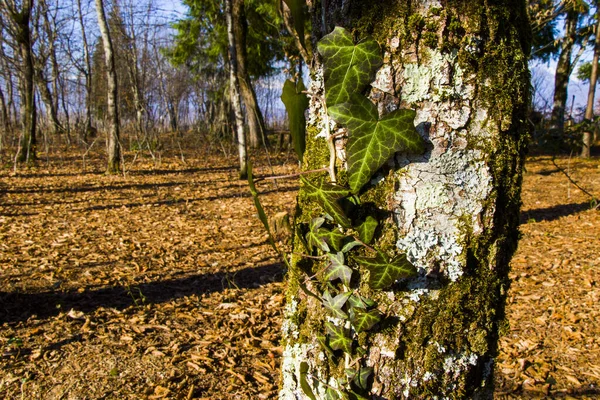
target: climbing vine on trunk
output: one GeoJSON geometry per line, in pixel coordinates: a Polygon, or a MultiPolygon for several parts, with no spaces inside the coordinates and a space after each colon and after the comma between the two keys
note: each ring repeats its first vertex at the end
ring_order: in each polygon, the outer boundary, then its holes
{"type": "MultiPolygon", "coordinates": [[[[400,151],[418,153],[424,151],[424,145],[414,126],[415,111],[401,108],[379,117],[376,107],[364,94],[382,63],[381,51],[378,44],[370,37],[354,43],[351,34],[342,28],[336,27],[333,32],[322,38],[317,47],[324,61],[325,100],[328,115],[348,132],[347,150],[347,186],[328,182],[326,176],[301,177],[304,194],[321,206],[321,214],[307,223],[300,223],[296,228],[297,235],[305,250],[304,258],[322,260],[322,268],[308,272],[302,289],[322,304],[324,313],[328,316],[318,340],[330,361],[337,365],[343,359],[345,375],[339,379],[337,387],[326,386],[328,399],[362,398],[369,393],[373,369],[367,366],[364,358],[368,351],[360,346],[359,334],[376,331],[384,317],[375,301],[357,294],[362,278],[358,274],[361,266],[369,274],[368,279],[364,279],[372,290],[385,290],[401,279],[415,276],[417,271],[404,254],[388,254],[384,251],[370,246],[376,235],[379,224],[378,217],[371,207],[362,204],[357,194],[369,190],[368,184],[374,175],[395,153],[400,151]],[[367,256],[356,255],[358,247],[365,247],[367,256]],[[310,287],[319,288],[317,293],[310,292],[306,284],[310,281],[314,284],[310,287]]],[[[316,399],[308,378],[308,365],[302,363],[300,387],[309,398],[316,399]]],[[[260,210],[257,194],[253,189],[253,194],[260,210]]]]}

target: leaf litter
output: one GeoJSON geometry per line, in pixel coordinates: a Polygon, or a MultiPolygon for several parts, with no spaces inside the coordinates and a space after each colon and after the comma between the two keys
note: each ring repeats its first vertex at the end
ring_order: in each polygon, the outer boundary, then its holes
{"type": "MultiPolygon", "coordinates": [[[[125,176],[104,176],[102,158],[97,154],[84,172],[75,155],[52,158],[38,168],[20,171],[16,177],[6,170],[0,171],[0,397],[8,399],[71,399],[94,398],[121,399],[269,399],[277,396],[281,350],[279,342],[284,300],[283,267],[269,244],[244,181],[238,181],[234,158],[188,156],[185,164],[174,158],[164,157],[160,165],[140,158],[125,176]]],[[[600,266],[600,213],[590,209],[588,198],[572,186],[547,158],[529,159],[524,179],[521,243],[512,263],[512,285],[508,294],[507,316],[510,327],[501,339],[496,366],[496,398],[597,398],[600,393],[600,294],[597,270],[600,266]]],[[[293,211],[298,182],[258,183],[262,203],[269,214],[293,211]]],[[[574,179],[594,193],[600,193],[600,169],[597,162],[569,161],[569,171],[574,179]]],[[[279,158],[274,173],[287,174],[295,172],[296,166],[279,158]]],[[[256,168],[257,176],[270,174],[267,168],[256,168]]]]}

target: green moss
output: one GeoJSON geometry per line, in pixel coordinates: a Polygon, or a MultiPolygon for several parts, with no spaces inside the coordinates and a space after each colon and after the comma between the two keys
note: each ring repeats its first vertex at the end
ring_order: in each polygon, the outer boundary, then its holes
{"type": "Polygon", "coordinates": [[[419,34],[418,33],[424,28],[425,24],[425,20],[423,16],[419,14],[412,14],[408,19],[408,28],[411,32],[419,34]]]}
{"type": "Polygon", "coordinates": [[[304,162],[303,168],[306,170],[320,169],[329,165],[329,153],[327,141],[323,138],[315,136],[319,135],[319,130],[313,126],[308,126],[306,132],[306,149],[303,160],[304,162]]]}
{"type": "Polygon", "coordinates": [[[424,44],[428,47],[433,49],[437,48],[438,42],[438,35],[434,32],[424,32],[422,35],[422,40],[424,44]]]}

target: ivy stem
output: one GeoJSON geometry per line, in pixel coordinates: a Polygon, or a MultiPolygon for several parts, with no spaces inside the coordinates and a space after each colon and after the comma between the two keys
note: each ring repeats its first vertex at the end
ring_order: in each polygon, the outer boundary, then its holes
{"type": "Polygon", "coordinates": [[[320,256],[313,256],[301,253],[295,253],[294,251],[293,255],[295,255],[306,258],[318,260],[322,260],[327,258],[327,256],[326,255],[320,256]]]}
{"type": "Polygon", "coordinates": [[[379,252],[376,249],[368,245],[362,241],[358,238],[357,237],[353,237],[354,240],[359,243],[363,246],[370,250],[374,252],[379,252]]]}
{"type": "Polygon", "coordinates": [[[324,168],[306,171],[302,171],[298,173],[286,175],[270,176],[258,178],[254,180],[255,183],[260,181],[263,180],[267,180],[288,179],[298,177],[302,175],[305,175],[313,173],[330,171],[329,170],[329,168],[325,167],[324,168]]]}

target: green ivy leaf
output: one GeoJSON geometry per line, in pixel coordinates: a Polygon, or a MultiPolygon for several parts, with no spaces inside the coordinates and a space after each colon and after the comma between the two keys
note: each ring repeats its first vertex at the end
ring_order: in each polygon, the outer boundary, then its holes
{"type": "Polygon", "coordinates": [[[351,96],[356,93],[361,93],[373,80],[376,72],[383,62],[379,45],[373,38],[366,38],[355,45],[350,33],[343,28],[337,26],[331,33],[323,37],[319,42],[317,48],[319,53],[323,56],[326,103],[328,107],[349,101],[351,96]]]}
{"type": "Polygon", "coordinates": [[[350,296],[351,296],[352,292],[345,292],[338,295],[332,298],[329,292],[325,291],[322,302],[325,308],[331,312],[333,316],[342,319],[348,319],[348,315],[342,310],[342,308],[350,296]]]}
{"type": "Polygon", "coordinates": [[[347,253],[348,252],[355,247],[362,245],[360,242],[353,240],[351,240],[344,245],[341,250],[343,253],[347,253]]]}
{"type": "Polygon", "coordinates": [[[359,388],[363,390],[368,390],[368,381],[370,377],[373,373],[373,368],[369,367],[362,367],[357,374],[354,375],[353,381],[356,385],[359,388]]]}
{"type": "MultiPolygon", "coordinates": [[[[269,225],[268,219],[260,201],[258,192],[255,186],[252,169],[252,164],[250,160],[248,160],[247,168],[248,178],[248,182],[251,193],[259,218],[268,234],[268,240],[271,246],[278,254],[282,254],[277,247],[269,225]]],[[[285,261],[288,258],[283,257],[285,261]]]]}
{"type": "Polygon", "coordinates": [[[414,110],[401,109],[390,112],[380,119],[376,107],[368,98],[358,95],[354,95],[350,102],[337,105],[329,108],[330,115],[339,123],[346,127],[350,133],[346,149],[348,156],[348,178],[352,193],[357,193],[370,180],[373,175],[395,152],[404,151],[419,153],[424,150],[423,140],[417,133],[413,123],[416,114],[414,110]]]}
{"type": "Polygon", "coordinates": [[[381,312],[379,310],[375,309],[368,311],[362,308],[353,308],[352,313],[351,322],[357,332],[368,331],[381,320],[382,316],[381,312]]]}
{"type": "Polygon", "coordinates": [[[405,254],[403,254],[391,260],[385,255],[379,252],[375,258],[369,258],[357,257],[355,260],[370,270],[369,286],[373,289],[385,289],[389,287],[397,280],[401,278],[405,278],[415,276],[417,272],[416,268],[408,261],[405,254]]]}
{"type": "Polygon", "coordinates": [[[330,214],[336,222],[345,228],[351,228],[351,223],[349,219],[345,214],[340,203],[341,199],[349,195],[350,193],[348,189],[325,182],[324,178],[321,179],[318,185],[316,185],[309,180],[301,176],[301,179],[305,193],[316,200],[326,212],[330,214]]]}
{"type": "Polygon", "coordinates": [[[335,251],[339,251],[342,249],[344,241],[347,239],[347,236],[335,229],[331,231],[322,227],[318,232],[320,238],[322,238],[329,246],[331,248],[335,251]]]}
{"type": "Polygon", "coordinates": [[[312,400],[316,400],[316,398],[309,383],[308,384],[307,376],[309,367],[307,362],[301,362],[300,365],[300,385],[304,393],[312,400]]]}
{"type": "Polygon", "coordinates": [[[346,353],[351,354],[352,350],[352,340],[348,336],[348,332],[342,327],[337,326],[331,322],[327,321],[325,324],[330,340],[329,342],[332,349],[335,350],[342,350],[346,353]]]}
{"type": "Polygon", "coordinates": [[[323,349],[332,357],[336,356],[335,355],[333,351],[329,345],[327,336],[321,335],[317,335],[317,340],[323,349]]]}
{"type": "Polygon", "coordinates": [[[357,295],[352,295],[349,299],[348,301],[351,307],[354,308],[369,309],[377,306],[376,302],[370,299],[357,295]]]}
{"type": "Polygon", "coordinates": [[[369,244],[373,239],[376,230],[378,226],[378,221],[371,216],[367,216],[364,222],[361,223],[357,228],[359,235],[360,240],[366,244],[369,244]]]}
{"type": "Polygon", "coordinates": [[[341,252],[337,252],[336,254],[330,253],[326,253],[330,260],[330,263],[324,271],[325,277],[327,280],[332,281],[336,279],[340,279],[344,285],[349,286],[351,278],[352,272],[351,268],[344,264],[344,254],[341,252]]]}
{"type": "Polygon", "coordinates": [[[304,12],[305,0],[283,0],[290,10],[293,19],[294,25],[295,30],[299,40],[303,47],[306,47],[305,40],[304,26],[305,24],[305,14],[304,12]]]}
{"type": "Polygon", "coordinates": [[[325,395],[325,400],[340,400],[341,398],[339,395],[337,390],[330,387],[328,388],[327,389],[325,395]]]}
{"type": "Polygon", "coordinates": [[[307,95],[303,93],[306,89],[300,77],[297,83],[291,80],[287,80],[284,84],[281,99],[285,106],[288,115],[289,127],[292,138],[294,149],[300,161],[302,161],[306,145],[306,125],[305,112],[309,104],[309,100],[307,95]]]}
{"type": "Polygon", "coordinates": [[[320,236],[319,230],[325,221],[324,217],[318,217],[311,220],[309,224],[309,230],[306,235],[306,239],[309,252],[312,252],[314,248],[320,249],[325,252],[329,252],[330,249],[325,240],[320,236]]]}

